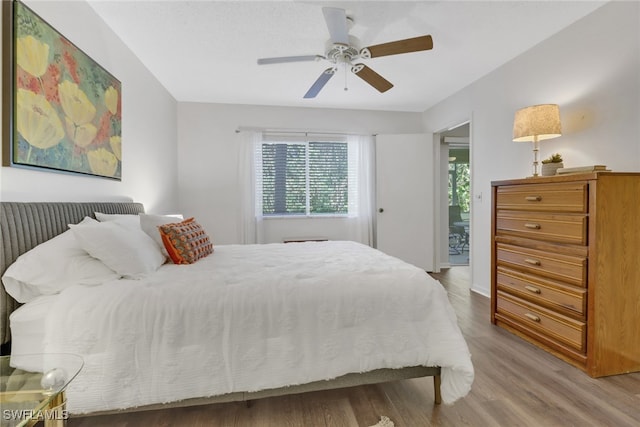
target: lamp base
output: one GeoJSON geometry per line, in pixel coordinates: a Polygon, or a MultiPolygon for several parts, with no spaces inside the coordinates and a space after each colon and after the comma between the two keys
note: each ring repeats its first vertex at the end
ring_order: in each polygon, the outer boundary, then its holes
{"type": "Polygon", "coordinates": [[[533,177],[538,177],[539,175],[539,164],[540,166],[539,157],[539,147],[538,136],[536,135],[534,136],[533,145],[533,155],[534,159],[533,160],[532,171],[533,177]]]}

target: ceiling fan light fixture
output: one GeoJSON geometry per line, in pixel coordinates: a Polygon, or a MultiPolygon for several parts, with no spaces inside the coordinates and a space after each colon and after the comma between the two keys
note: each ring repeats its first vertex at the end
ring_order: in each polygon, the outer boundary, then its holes
{"type": "Polygon", "coordinates": [[[360,41],[355,37],[348,34],[354,20],[347,15],[344,9],[329,7],[323,7],[322,9],[330,36],[330,40],[326,43],[325,56],[315,55],[269,58],[263,58],[258,60],[259,65],[289,62],[300,62],[324,59],[331,63],[332,67],[324,71],[304,96],[304,98],[315,98],[331,77],[337,72],[339,67],[344,66],[345,82],[344,91],[348,90],[347,85],[348,69],[381,93],[385,92],[392,88],[393,84],[364,64],[352,64],[356,60],[428,50],[433,49],[433,41],[430,35],[416,37],[370,46],[360,49],[360,41]]]}
{"type": "Polygon", "coordinates": [[[350,62],[358,57],[358,50],[351,45],[347,45],[338,43],[333,43],[328,46],[325,56],[330,62],[334,63],[338,63],[343,58],[347,58],[350,62]]]}

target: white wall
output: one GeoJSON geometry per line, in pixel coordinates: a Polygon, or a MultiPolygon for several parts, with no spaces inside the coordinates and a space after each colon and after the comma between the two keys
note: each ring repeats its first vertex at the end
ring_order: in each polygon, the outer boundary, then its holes
{"type": "Polygon", "coordinates": [[[117,181],[93,177],[6,167],[0,168],[0,199],[15,201],[71,201],[132,200],[144,203],[148,212],[169,212],[178,210],[177,184],[176,139],[177,103],[136,57],[106,25],[86,2],[24,1],[28,6],[122,82],[122,140],[123,158],[122,181],[117,181]]]}
{"type": "Polygon", "coordinates": [[[640,171],[640,6],[639,2],[611,2],[425,112],[424,123],[428,131],[442,130],[461,118],[472,117],[471,140],[472,186],[474,195],[482,195],[482,200],[474,200],[473,208],[471,249],[472,287],[475,291],[488,295],[490,291],[490,268],[491,180],[524,177],[531,174],[532,146],[527,143],[513,143],[511,137],[514,113],[518,108],[541,103],[556,103],[560,105],[563,137],[541,142],[541,159],[557,151],[563,154],[565,167],[594,164],[605,164],[615,171],[640,171]]]}
{"type": "MultiPolygon", "coordinates": [[[[180,209],[185,216],[195,216],[218,244],[240,243],[238,210],[240,189],[237,171],[240,135],[235,132],[238,127],[252,127],[274,129],[292,129],[347,132],[366,134],[391,133],[418,133],[422,131],[421,113],[412,113],[256,106],[187,103],[178,103],[178,130],[179,150],[178,161],[180,209]]],[[[339,219],[269,219],[265,221],[265,242],[280,242],[284,237],[323,236],[335,239],[345,239],[348,233],[346,221],[339,219]]]]}
{"type": "MultiPolygon", "coordinates": [[[[473,289],[488,294],[490,286],[490,184],[492,180],[526,176],[530,172],[531,148],[530,144],[510,142],[513,114],[518,108],[538,103],[560,103],[564,132],[563,137],[541,143],[543,158],[556,151],[563,153],[566,166],[603,163],[616,170],[640,170],[640,164],[640,57],[639,25],[640,5],[636,2],[613,2],[608,4],[422,114],[412,113],[336,110],[212,104],[177,103],[85,2],[26,1],[36,12],[123,82],[123,180],[119,182],[104,179],[4,167],[0,169],[0,199],[5,200],[116,200],[129,199],[144,202],[149,212],[180,212],[197,217],[220,244],[239,242],[237,155],[238,126],[374,133],[410,133],[439,131],[469,118],[473,120],[471,139],[473,195],[482,194],[483,199],[474,201],[473,212],[472,267],[473,289]]],[[[328,235],[327,231],[310,229],[306,219],[272,223],[270,240],[277,241],[281,236],[305,234],[328,235]]]]}

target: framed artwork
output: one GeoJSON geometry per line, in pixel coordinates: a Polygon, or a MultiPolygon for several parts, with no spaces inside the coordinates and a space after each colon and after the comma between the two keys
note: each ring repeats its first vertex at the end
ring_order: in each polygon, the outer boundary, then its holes
{"type": "Polygon", "coordinates": [[[120,180],[122,171],[121,108],[121,83],[113,76],[20,1],[3,1],[3,165],[41,168],[103,177],[120,180]]]}

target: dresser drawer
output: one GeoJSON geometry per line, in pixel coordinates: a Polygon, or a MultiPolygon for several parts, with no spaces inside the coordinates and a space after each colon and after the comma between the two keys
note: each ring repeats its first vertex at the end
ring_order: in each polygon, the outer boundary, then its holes
{"type": "Polygon", "coordinates": [[[586,296],[587,292],[585,288],[575,287],[539,277],[532,276],[502,267],[498,267],[497,272],[497,289],[514,295],[550,309],[557,310],[569,315],[579,316],[584,319],[586,312],[586,296]]]}
{"type": "Polygon", "coordinates": [[[509,295],[498,290],[497,299],[497,312],[530,329],[536,330],[554,340],[570,347],[580,352],[585,352],[586,348],[586,323],[578,321],[509,295]]]}
{"type": "Polygon", "coordinates": [[[499,210],[523,210],[532,211],[565,212],[586,213],[588,209],[587,196],[587,183],[562,183],[560,184],[544,184],[510,185],[502,186],[497,188],[496,201],[496,208],[499,210]]]}
{"type": "Polygon", "coordinates": [[[566,282],[575,285],[585,287],[587,278],[587,261],[585,257],[574,256],[526,248],[502,243],[498,243],[496,252],[497,260],[497,265],[509,266],[519,271],[523,271],[566,282]]]}
{"type": "Polygon", "coordinates": [[[553,242],[583,245],[587,245],[587,216],[583,214],[558,214],[534,212],[526,212],[505,210],[497,212],[496,223],[497,234],[509,234],[553,242]]]}

